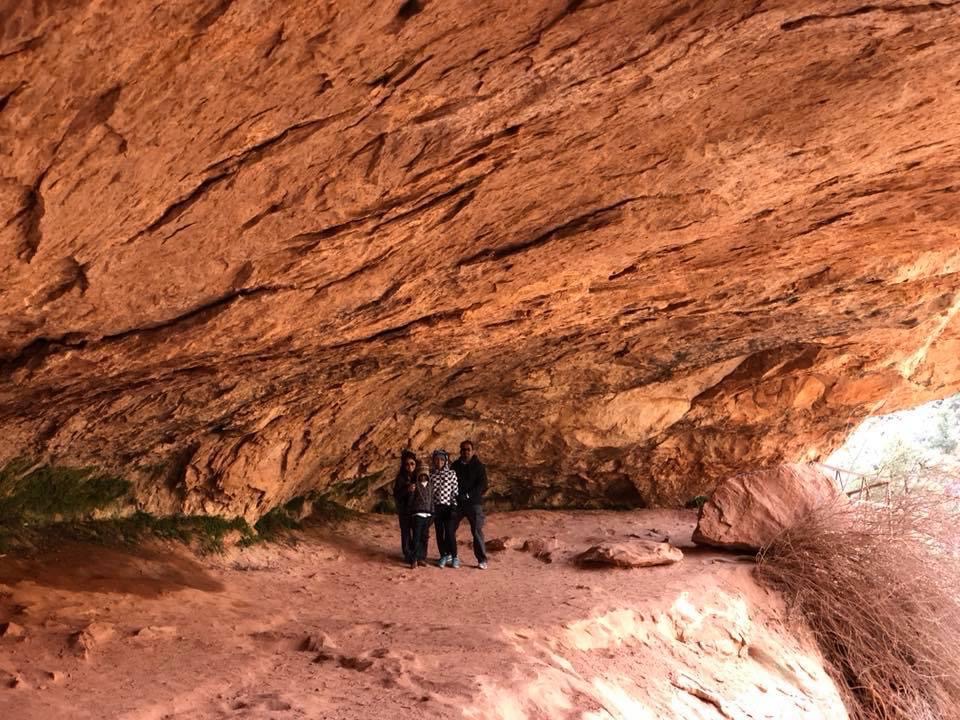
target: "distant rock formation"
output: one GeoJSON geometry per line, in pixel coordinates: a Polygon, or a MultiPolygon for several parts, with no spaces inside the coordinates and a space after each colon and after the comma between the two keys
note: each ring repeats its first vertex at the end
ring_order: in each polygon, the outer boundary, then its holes
{"type": "Polygon", "coordinates": [[[667,0],[320,3],[264,4],[241,0],[161,5],[27,2],[0,10],[0,461],[20,456],[110,468],[131,479],[146,510],[258,515],[310,489],[328,489],[356,508],[375,504],[403,446],[426,449],[473,437],[491,472],[493,499],[516,506],[679,504],[745,467],[823,457],[864,417],[960,390],[960,249],[958,245],[960,121],[958,5],[878,6],[816,0],[677,4],[667,0]]]}

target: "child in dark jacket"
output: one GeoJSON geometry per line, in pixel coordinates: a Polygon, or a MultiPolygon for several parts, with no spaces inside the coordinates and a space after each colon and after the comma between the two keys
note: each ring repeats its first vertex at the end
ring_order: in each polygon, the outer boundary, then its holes
{"type": "Polygon", "coordinates": [[[420,470],[414,488],[410,493],[408,507],[412,517],[413,527],[414,550],[413,557],[409,563],[411,569],[426,565],[426,557],[429,538],[429,533],[434,507],[434,484],[425,470],[420,470]]]}

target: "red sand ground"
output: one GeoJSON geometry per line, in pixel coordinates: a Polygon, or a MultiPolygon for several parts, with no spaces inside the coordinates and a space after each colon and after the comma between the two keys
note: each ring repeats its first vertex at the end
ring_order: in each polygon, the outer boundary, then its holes
{"type": "Polygon", "coordinates": [[[600,512],[536,512],[492,514],[487,537],[555,538],[560,546],[549,564],[515,549],[492,555],[488,571],[477,570],[469,547],[462,545],[462,569],[407,568],[400,562],[394,518],[366,517],[335,529],[311,528],[296,547],[271,545],[199,559],[175,544],[126,551],[75,545],[32,559],[0,558],[0,623],[11,620],[24,629],[21,637],[0,637],[0,716],[3,720],[214,718],[373,718],[584,719],[846,718],[840,702],[808,641],[787,630],[780,600],[753,583],[749,565],[732,556],[689,547],[694,514],[674,511],[600,512]],[[635,570],[582,570],[568,559],[597,541],[627,542],[660,534],[685,549],[686,558],[677,565],[635,570]]]}

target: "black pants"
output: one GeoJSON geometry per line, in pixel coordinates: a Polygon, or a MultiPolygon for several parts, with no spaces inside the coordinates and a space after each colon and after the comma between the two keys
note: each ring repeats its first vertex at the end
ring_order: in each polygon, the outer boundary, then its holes
{"type": "Polygon", "coordinates": [[[482,506],[473,504],[464,506],[460,508],[457,514],[454,530],[454,544],[457,529],[464,518],[468,520],[471,529],[474,553],[478,562],[486,562],[485,543],[483,533],[483,527],[485,519],[482,506]]]}
{"type": "Polygon", "coordinates": [[[457,558],[456,531],[456,510],[454,506],[446,505],[436,505],[435,509],[434,520],[438,550],[441,557],[448,556],[452,558],[457,558]]]}
{"type": "Polygon", "coordinates": [[[415,544],[414,539],[414,525],[411,515],[404,513],[399,513],[398,517],[401,536],[401,549],[404,560],[408,563],[415,558],[414,553],[415,544]]]}
{"type": "Polygon", "coordinates": [[[421,561],[425,561],[426,559],[429,540],[430,528],[432,520],[432,516],[424,517],[414,515],[410,517],[413,524],[413,543],[411,562],[415,559],[421,561]]]}

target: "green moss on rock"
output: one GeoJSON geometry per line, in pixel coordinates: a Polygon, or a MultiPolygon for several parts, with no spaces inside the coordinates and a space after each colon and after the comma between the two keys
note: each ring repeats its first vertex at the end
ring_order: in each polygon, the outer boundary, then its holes
{"type": "MultiPolygon", "coordinates": [[[[291,531],[301,529],[301,518],[307,512],[313,524],[330,524],[352,519],[360,514],[332,497],[310,494],[297,497],[267,513],[252,527],[242,518],[180,515],[157,517],[142,511],[132,512],[131,484],[126,480],[96,468],[43,465],[22,458],[10,462],[0,470],[0,551],[16,548],[28,550],[46,547],[61,541],[78,541],[111,544],[134,544],[151,539],[172,540],[192,545],[201,553],[222,551],[229,534],[242,545],[289,538],[291,531]]],[[[348,498],[362,498],[383,473],[375,473],[356,480],[347,487],[348,498]]]]}
{"type": "Polygon", "coordinates": [[[89,467],[80,468],[44,465],[39,466],[23,458],[9,463],[0,470],[0,521],[14,519],[23,522],[72,519],[86,517],[96,512],[119,506],[121,502],[129,498],[131,486],[129,482],[117,476],[89,467]]]}
{"type": "Polygon", "coordinates": [[[77,520],[38,524],[0,525],[0,550],[18,549],[27,551],[47,548],[66,541],[88,542],[109,545],[135,545],[151,539],[169,540],[191,545],[202,554],[221,552],[228,534],[237,533],[240,544],[247,544],[256,538],[256,533],[243,518],[226,518],[215,516],[177,516],[156,517],[144,512],[137,512],[129,516],[95,520],[77,520]]]}
{"type": "Polygon", "coordinates": [[[301,523],[292,516],[286,507],[276,507],[261,517],[254,525],[257,540],[274,540],[292,530],[301,529],[301,523]]]}

